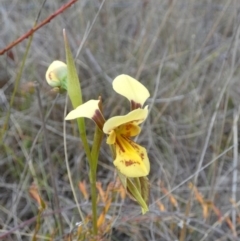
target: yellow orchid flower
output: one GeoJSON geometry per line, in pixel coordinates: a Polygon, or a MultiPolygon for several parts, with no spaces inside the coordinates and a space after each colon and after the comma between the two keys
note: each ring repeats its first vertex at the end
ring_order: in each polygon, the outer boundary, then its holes
{"type": "Polygon", "coordinates": [[[48,68],[46,74],[46,80],[48,84],[52,87],[58,87],[62,89],[68,89],[66,88],[67,70],[67,66],[65,63],[58,60],[56,60],[52,62],[48,68]]]}
{"type": "Polygon", "coordinates": [[[146,149],[134,142],[131,138],[139,134],[142,129],[138,126],[148,117],[148,106],[142,108],[146,100],[150,95],[147,89],[139,82],[133,78],[127,75],[120,75],[113,80],[113,89],[118,93],[126,97],[130,102],[131,106],[131,110],[128,114],[121,116],[116,116],[109,119],[105,122],[104,118],[98,106],[100,100],[90,100],[69,113],[65,119],[68,120],[84,117],[92,119],[104,133],[108,135],[107,140],[107,144],[115,146],[116,156],[114,162],[113,162],[119,172],[129,178],[148,176],[150,169],[150,165],[146,149]]]}

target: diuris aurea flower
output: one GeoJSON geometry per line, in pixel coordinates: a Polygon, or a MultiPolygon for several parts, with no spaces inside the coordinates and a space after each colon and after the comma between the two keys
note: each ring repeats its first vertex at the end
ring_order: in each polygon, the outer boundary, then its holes
{"type": "Polygon", "coordinates": [[[115,78],[112,84],[115,91],[130,100],[131,110],[128,114],[121,116],[115,116],[105,121],[105,120],[99,108],[99,100],[91,100],[81,105],[67,115],[65,119],[68,120],[84,117],[92,119],[105,134],[107,134],[107,144],[114,146],[116,154],[114,162],[113,162],[119,172],[126,176],[131,178],[148,176],[150,169],[150,165],[146,149],[134,142],[131,138],[138,135],[141,131],[141,127],[139,125],[148,117],[148,106],[143,108],[144,103],[150,95],[148,90],[139,82],[133,78],[127,75],[120,75],[115,78]]]}
{"type": "Polygon", "coordinates": [[[54,60],[48,68],[45,76],[48,84],[53,87],[55,88],[59,88],[61,90],[67,90],[67,65],[63,62],[58,60],[54,60]]]}

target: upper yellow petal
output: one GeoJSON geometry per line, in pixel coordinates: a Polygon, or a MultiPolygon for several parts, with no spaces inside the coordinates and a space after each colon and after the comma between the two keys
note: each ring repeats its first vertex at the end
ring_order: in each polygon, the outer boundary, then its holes
{"type": "Polygon", "coordinates": [[[101,130],[105,121],[99,108],[99,100],[90,100],[85,103],[79,106],[75,109],[70,112],[65,118],[65,120],[70,120],[83,117],[92,119],[98,126],[101,130]]]}
{"type": "Polygon", "coordinates": [[[112,85],[114,90],[121,95],[122,95],[127,98],[130,102],[134,110],[135,109],[141,107],[142,107],[145,102],[149,97],[150,95],[148,90],[145,86],[135,79],[127,75],[122,74],[122,75],[117,76],[113,81],[112,85]]]}
{"type": "Polygon", "coordinates": [[[137,125],[141,123],[147,118],[148,112],[148,108],[147,106],[143,109],[136,109],[130,112],[126,115],[122,116],[116,116],[111,118],[106,121],[103,127],[103,132],[107,134],[108,134],[113,130],[120,126],[121,125],[128,123],[131,123],[137,125]]]}
{"type": "Polygon", "coordinates": [[[150,169],[150,165],[146,149],[129,139],[122,136],[117,136],[117,140],[115,145],[116,149],[116,159],[114,160],[114,164],[119,171],[124,175],[128,177],[138,177],[147,176],[149,173],[150,169]]]}
{"type": "Polygon", "coordinates": [[[53,87],[57,87],[61,85],[61,80],[67,77],[67,65],[64,63],[60,61],[56,60],[57,61],[53,61],[51,65],[48,68],[45,76],[47,81],[49,85],[53,87]]]}

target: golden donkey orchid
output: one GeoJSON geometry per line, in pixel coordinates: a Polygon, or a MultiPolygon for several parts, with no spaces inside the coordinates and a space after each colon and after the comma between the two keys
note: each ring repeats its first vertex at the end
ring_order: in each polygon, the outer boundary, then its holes
{"type": "Polygon", "coordinates": [[[61,90],[67,90],[67,65],[63,62],[58,60],[54,60],[48,68],[46,74],[46,78],[47,82],[51,87],[58,88],[61,90]]]}
{"type": "Polygon", "coordinates": [[[99,107],[99,100],[90,100],[76,108],[67,115],[65,119],[68,120],[84,117],[92,119],[103,132],[108,135],[107,140],[107,144],[115,146],[116,156],[113,163],[120,173],[129,178],[144,177],[148,175],[150,170],[150,165],[146,149],[134,142],[131,138],[138,135],[141,131],[141,127],[138,126],[143,122],[144,122],[148,115],[148,106],[143,108],[143,105],[150,95],[145,86],[135,79],[127,75],[119,75],[112,81],[113,88],[117,93],[127,98],[130,102],[131,110],[128,114],[121,116],[115,116],[105,121],[105,120],[99,107]]]}

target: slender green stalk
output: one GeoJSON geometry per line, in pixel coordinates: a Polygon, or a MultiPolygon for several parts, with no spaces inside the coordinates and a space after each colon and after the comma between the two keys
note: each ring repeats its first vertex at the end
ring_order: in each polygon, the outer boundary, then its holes
{"type": "Polygon", "coordinates": [[[77,120],[80,137],[82,141],[85,152],[86,153],[89,164],[90,172],[89,171],[89,176],[91,192],[92,213],[93,233],[95,235],[97,235],[98,231],[97,224],[97,198],[96,179],[96,169],[98,157],[98,153],[97,150],[98,144],[94,141],[93,147],[92,150],[96,150],[91,154],[89,146],[87,140],[86,133],[87,132],[83,131],[83,125],[85,130],[85,126],[84,119],[82,118],[78,118],[77,120]],[[93,156],[94,154],[94,158],[93,156]]]}
{"type": "MultiPolygon", "coordinates": [[[[83,103],[82,99],[82,95],[80,83],[77,73],[73,57],[72,56],[65,31],[64,29],[63,36],[64,34],[65,49],[66,53],[67,71],[68,72],[67,77],[68,78],[67,85],[67,91],[74,109],[76,108],[83,103]]],[[[85,122],[83,118],[78,118],[77,120],[80,137],[83,143],[83,146],[89,162],[90,164],[92,161],[91,153],[87,140],[85,125],[85,122]]]]}
{"type": "MultiPolygon", "coordinates": [[[[93,145],[91,150],[92,162],[90,165],[90,172],[89,174],[91,186],[92,208],[93,218],[93,226],[94,234],[97,234],[97,228],[98,230],[97,223],[97,199],[96,178],[97,168],[99,153],[101,144],[103,137],[103,132],[96,126],[95,128],[93,145]]],[[[101,97],[99,97],[100,103],[99,101],[99,105],[102,112],[102,106],[101,97]]]]}
{"type": "MultiPolygon", "coordinates": [[[[101,130],[96,127],[93,144],[92,151],[90,149],[87,140],[84,118],[78,118],[77,120],[80,137],[82,141],[83,145],[89,164],[90,170],[89,175],[91,191],[92,212],[93,234],[96,236],[98,232],[97,221],[97,198],[96,179],[96,175],[98,158],[100,146],[103,134],[101,130]]],[[[67,89],[72,105],[74,109],[82,104],[82,97],[81,88],[76,69],[74,61],[68,42],[65,31],[64,30],[63,36],[64,34],[65,49],[66,53],[67,67],[67,89]]]]}
{"type": "Polygon", "coordinates": [[[99,153],[101,142],[103,137],[103,133],[96,125],[95,131],[93,145],[91,152],[92,159],[92,163],[90,165],[90,170],[89,174],[91,187],[91,194],[92,206],[93,224],[93,230],[94,234],[97,234],[97,228],[98,230],[97,223],[97,197],[96,180],[97,166],[99,153]]]}
{"type": "MultiPolygon", "coordinates": [[[[78,118],[77,121],[78,127],[80,138],[82,141],[84,150],[86,154],[89,164],[92,163],[92,158],[90,149],[87,139],[85,128],[85,122],[83,118],[78,118]]],[[[75,106],[74,108],[76,108],[75,106]]]]}
{"type": "Polygon", "coordinates": [[[103,133],[97,126],[95,129],[94,139],[92,148],[91,152],[92,158],[92,162],[93,162],[92,164],[94,172],[96,173],[97,169],[98,159],[100,148],[101,143],[103,138],[103,133]]]}
{"type": "MultiPolygon", "coordinates": [[[[64,120],[63,125],[64,141],[64,147],[65,161],[68,175],[70,184],[74,198],[75,202],[76,202],[79,213],[79,214],[84,225],[86,228],[86,224],[85,220],[84,215],[79,205],[78,204],[77,196],[75,191],[73,182],[72,178],[69,164],[68,160],[66,138],[66,123],[64,120]]],[[[66,116],[67,108],[67,103],[68,97],[66,97],[65,107],[64,112],[64,116],[66,116]]]]}
{"type": "Polygon", "coordinates": [[[96,174],[92,168],[90,168],[89,177],[90,181],[91,195],[92,212],[92,216],[93,230],[93,234],[96,235],[97,235],[98,231],[97,222],[97,197],[96,180],[96,174]]]}

